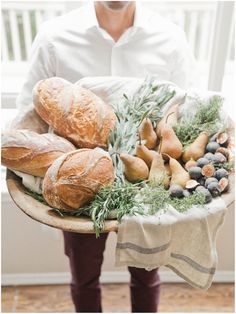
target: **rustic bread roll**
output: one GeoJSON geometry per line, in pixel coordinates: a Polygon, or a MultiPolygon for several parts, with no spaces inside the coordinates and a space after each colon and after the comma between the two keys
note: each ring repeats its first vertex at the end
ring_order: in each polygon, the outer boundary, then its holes
{"type": "Polygon", "coordinates": [[[2,165],[6,166],[7,168],[20,171],[29,174],[36,176],[43,177],[45,174],[48,168],[52,163],[56,159],[65,153],[75,150],[75,148],[72,143],[54,134],[38,134],[32,131],[26,130],[11,130],[3,132],[2,137],[1,160],[2,165]]]}
{"type": "Polygon", "coordinates": [[[114,172],[111,158],[110,157],[107,152],[100,148],[90,149],[84,148],[86,149],[81,149],[65,154],[53,162],[53,163],[46,173],[43,182],[43,195],[50,206],[68,211],[72,211],[78,209],[93,199],[95,195],[101,187],[112,184],[114,180],[114,172]]]}
{"type": "Polygon", "coordinates": [[[110,130],[115,126],[116,117],[112,108],[103,102],[104,101],[89,90],[71,83],[59,77],[54,77],[39,81],[35,86],[33,92],[33,99],[36,111],[44,121],[46,121],[54,130],[57,134],[66,138],[79,147],[93,148],[98,147],[106,148],[110,130]]]}
{"type": "Polygon", "coordinates": [[[47,133],[49,128],[48,126],[36,112],[33,104],[31,104],[25,108],[21,111],[17,113],[17,115],[12,121],[10,124],[9,128],[12,129],[25,129],[33,131],[39,134],[47,133]]]}

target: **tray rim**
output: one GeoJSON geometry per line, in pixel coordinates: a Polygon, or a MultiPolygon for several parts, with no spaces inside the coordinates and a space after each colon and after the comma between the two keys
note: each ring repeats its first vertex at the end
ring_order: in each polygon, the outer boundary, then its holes
{"type": "MultiPolygon", "coordinates": [[[[95,234],[93,227],[93,223],[91,219],[84,217],[76,217],[69,216],[61,217],[51,210],[51,207],[48,206],[41,203],[29,195],[25,193],[26,189],[21,182],[21,178],[16,175],[9,169],[7,169],[6,176],[6,182],[9,193],[13,201],[16,205],[19,208],[28,216],[34,220],[44,224],[64,231],[80,233],[84,233],[95,234]]],[[[100,232],[105,233],[118,230],[118,222],[115,218],[111,220],[107,220],[105,221],[103,230],[100,232]]]]}
{"type": "MultiPolygon", "coordinates": [[[[61,217],[52,211],[51,207],[48,206],[41,203],[29,195],[25,193],[26,189],[23,185],[20,177],[15,174],[9,169],[7,169],[6,181],[7,185],[8,191],[13,201],[16,205],[19,208],[28,216],[34,220],[46,225],[65,231],[71,232],[95,234],[95,231],[93,227],[93,223],[91,219],[84,217],[75,217],[69,216],[61,217]],[[32,207],[36,209],[32,210],[32,207]]],[[[234,193],[234,183],[235,179],[234,172],[232,172],[229,177],[230,181],[230,190],[226,193],[222,194],[222,198],[225,202],[227,209],[233,204],[235,200],[234,193]]],[[[118,221],[115,219],[105,220],[103,231],[102,229],[101,233],[116,232],[118,231],[118,221]]]]}

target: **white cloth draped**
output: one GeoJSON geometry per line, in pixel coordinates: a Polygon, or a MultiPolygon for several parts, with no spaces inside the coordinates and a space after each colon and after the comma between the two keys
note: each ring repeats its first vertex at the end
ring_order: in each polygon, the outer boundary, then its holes
{"type": "Polygon", "coordinates": [[[181,213],[172,207],[169,207],[167,211],[158,213],[154,216],[143,217],[143,216],[126,217],[119,226],[118,231],[116,251],[116,266],[131,266],[151,270],[161,266],[165,266],[171,269],[192,286],[200,289],[207,290],[211,285],[218,261],[216,247],[216,236],[220,226],[222,225],[226,211],[226,207],[224,202],[221,198],[217,198],[205,207],[195,207],[191,208],[185,213],[181,213]]]}

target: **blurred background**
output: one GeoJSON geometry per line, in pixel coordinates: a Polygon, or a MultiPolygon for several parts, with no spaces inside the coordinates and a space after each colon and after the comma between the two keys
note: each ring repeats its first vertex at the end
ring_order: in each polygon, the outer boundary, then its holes
{"type": "MultiPolygon", "coordinates": [[[[234,56],[235,57],[234,1],[146,1],[142,4],[179,25],[185,30],[189,43],[197,61],[200,74],[199,89],[221,92],[225,98],[225,110],[233,116],[235,100],[234,56]]],[[[5,169],[1,167],[2,195],[2,285],[7,286],[4,300],[15,300],[19,291],[13,286],[22,285],[29,285],[68,284],[70,280],[68,261],[64,254],[62,236],[60,231],[39,224],[21,213],[12,202],[5,186],[5,169]]],[[[2,1],[1,37],[2,47],[1,63],[2,67],[2,91],[1,95],[2,105],[2,129],[16,113],[15,102],[16,97],[20,90],[27,72],[30,53],[32,42],[42,22],[86,4],[82,1],[2,1]]],[[[219,233],[217,244],[219,259],[218,269],[215,278],[216,283],[234,283],[234,226],[233,209],[232,205],[227,214],[224,224],[219,233]]],[[[106,249],[102,277],[102,283],[127,283],[129,279],[126,269],[114,267],[114,257],[116,234],[110,233],[106,249]]],[[[183,281],[173,273],[163,267],[160,271],[162,282],[178,283],[183,281]]],[[[220,290],[219,298],[225,293],[225,306],[222,312],[231,312],[233,305],[233,296],[228,292],[220,290]]],[[[5,301],[5,311],[17,310],[15,303],[9,301],[8,308],[5,301]]],[[[29,301],[25,295],[25,305],[20,311],[30,312],[29,301]]],[[[194,311],[203,311],[202,301],[194,307],[194,311]]],[[[222,307],[215,305],[214,311],[221,311],[222,307]]],[[[42,295],[38,310],[41,311],[42,301],[42,295]]],[[[36,290],[35,294],[30,294],[36,297],[40,293],[36,290]]],[[[207,304],[203,302],[203,307],[207,310],[207,304]]],[[[184,293],[186,294],[191,287],[187,287],[184,293]]],[[[57,301],[52,306],[57,307],[57,301]]],[[[184,312],[184,306],[179,308],[184,312]]]]}

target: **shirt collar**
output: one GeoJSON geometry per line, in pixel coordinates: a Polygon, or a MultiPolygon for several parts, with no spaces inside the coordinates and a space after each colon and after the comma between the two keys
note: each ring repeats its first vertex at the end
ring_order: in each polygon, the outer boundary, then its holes
{"type": "MultiPolygon", "coordinates": [[[[80,21],[84,29],[88,29],[96,27],[99,28],[99,26],[95,10],[94,2],[92,1],[86,5],[82,8],[83,12],[82,17],[83,15],[83,17],[82,21],[80,21]]],[[[152,14],[152,12],[148,10],[142,5],[141,6],[140,2],[136,1],[136,6],[135,10],[133,27],[136,28],[143,28],[147,27],[148,23],[149,20],[152,14]]]]}
{"type": "Polygon", "coordinates": [[[80,27],[82,27],[84,29],[90,29],[95,27],[99,27],[99,25],[97,19],[95,10],[94,3],[95,2],[91,1],[89,3],[78,9],[78,10],[81,14],[79,15],[82,17],[80,21],[79,20],[80,27]]]}
{"type": "Polygon", "coordinates": [[[147,9],[138,1],[136,1],[136,5],[134,19],[133,27],[139,28],[143,28],[147,27],[151,16],[152,16],[152,12],[147,9]]]}

